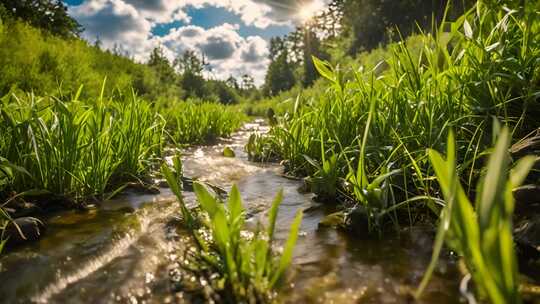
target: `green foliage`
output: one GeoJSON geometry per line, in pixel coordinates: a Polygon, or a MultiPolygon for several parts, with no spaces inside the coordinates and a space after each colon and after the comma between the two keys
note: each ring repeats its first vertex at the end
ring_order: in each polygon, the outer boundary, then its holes
{"type": "Polygon", "coordinates": [[[176,102],[167,104],[163,104],[163,113],[167,123],[167,129],[173,141],[178,144],[199,143],[206,143],[214,140],[220,137],[226,137],[239,128],[245,120],[245,116],[235,108],[214,103],[202,102],[197,102],[195,99],[187,102],[176,102]]]}
{"type": "Polygon", "coordinates": [[[512,216],[514,208],[513,189],[521,184],[534,164],[535,158],[531,156],[524,158],[517,162],[513,169],[509,170],[510,158],[508,153],[510,138],[508,129],[504,127],[486,166],[484,175],[478,184],[478,190],[474,206],[469,200],[460,184],[456,161],[455,141],[452,134],[449,135],[446,161],[437,151],[429,150],[429,158],[434,168],[446,202],[445,206],[442,212],[432,262],[417,292],[417,296],[420,296],[430,277],[442,246],[443,240],[464,259],[468,270],[478,288],[479,295],[487,297],[491,303],[521,303],[519,288],[517,260],[513,245],[512,235],[513,231],[512,222],[512,216]]]}
{"type": "Polygon", "coordinates": [[[364,0],[345,0],[343,7],[344,16],[343,21],[343,26],[351,37],[350,54],[355,54],[362,50],[369,50],[375,48],[380,45],[408,36],[419,29],[431,29],[432,22],[440,23],[444,21],[446,5],[450,5],[450,13],[451,17],[458,16],[465,12],[465,7],[470,7],[473,1],[452,1],[442,0],[430,1],[416,0],[394,1],[364,0]]]}
{"type": "Polygon", "coordinates": [[[287,91],[293,87],[296,81],[294,73],[291,65],[288,59],[288,54],[286,50],[283,50],[270,64],[266,75],[264,91],[268,93],[266,94],[271,96],[276,95],[283,91],[287,91]]]}
{"type": "Polygon", "coordinates": [[[2,192],[10,190],[19,193],[32,189],[45,190],[53,194],[81,199],[90,196],[102,196],[111,187],[142,176],[148,173],[155,156],[161,154],[163,122],[147,103],[134,96],[120,100],[103,99],[103,96],[92,102],[81,101],[78,93],[72,100],[65,102],[55,98],[39,98],[31,94],[20,97],[13,95],[2,98],[0,125],[3,135],[0,141],[0,154],[4,175],[0,184],[2,192]]]}
{"type": "Polygon", "coordinates": [[[281,191],[277,195],[270,209],[267,229],[258,229],[252,233],[245,230],[245,214],[238,188],[233,185],[226,205],[210,193],[203,184],[194,183],[194,189],[198,199],[200,210],[199,214],[187,209],[180,192],[179,169],[175,170],[177,176],[165,164],[161,170],[181,204],[182,216],[199,250],[190,258],[189,265],[199,265],[203,274],[205,269],[213,273],[217,273],[219,277],[213,279],[222,282],[218,292],[222,295],[224,302],[237,303],[241,302],[250,303],[270,302],[272,298],[271,292],[285,273],[292,259],[293,249],[296,242],[302,218],[302,211],[300,210],[293,221],[289,237],[284,247],[281,257],[275,256],[273,250],[275,224],[277,217],[278,208],[282,200],[283,195],[281,191]]]}
{"type": "Polygon", "coordinates": [[[35,27],[40,28],[54,34],[66,37],[78,36],[82,30],[81,25],[74,19],[67,14],[67,7],[61,0],[3,0],[0,4],[0,19],[4,19],[7,17],[14,17],[19,18],[35,27]]]}
{"type": "Polygon", "coordinates": [[[6,19],[3,23],[3,29],[0,33],[0,72],[2,76],[0,80],[0,95],[4,96],[10,92],[32,92],[38,96],[42,96],[58,92],[58,97],[65,101],[76,94],[81,84],[85,86],[80,98],[89,99],[100,95],[103,81],[107,78],[108,92],[112,92],[115,97],[129,91],[133,88],[141,96],[148,99],[166,98],[172,100],[179,97],[181,90],[174,82],[162,82],[159,71],[143,64],[136,63],[129,59],[89,45],[85,41],[75,38],[67,39],[49,34],[20,21],[6,19]]]}

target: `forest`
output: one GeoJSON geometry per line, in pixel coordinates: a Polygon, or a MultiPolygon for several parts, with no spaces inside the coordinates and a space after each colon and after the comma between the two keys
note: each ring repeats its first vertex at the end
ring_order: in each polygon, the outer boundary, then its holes
{"type": "MultiPolygon", "coordinates": [[[[0,0],[0,283],[0,303],[520,303],[540,302],[540,1],[492,0],[418,0],[396,1],[375,0],[281,1],[247,0],[237,7],[226,1],[179,6],[175,12],[189,14],[182,22],[211,22],[192,12],[214,6],[213,18],[241,15],[246,7],[261,5],[272,15],[290,14],[291,20],[260,27],[267,42],[264,77],[229,65],[227,73],[215,74],[223,61],[201,47],[173,52],[163,36],[139,58],[122,46],[123,42],[89,38],[94,25],[80,15],[80,7],[103,8],[121,3],[124,10],[114,9],[109,14],[139,9],[141,21],[165,24],[143,14],[146,3],[133,0],[73,2],[56,0],[0,0]],[[287,33],[272,34],[274,29],[288,22],[287,33]]],[[[240,33],[234,45],[241,47],[245,26],[229,27],[240,33]]]]}

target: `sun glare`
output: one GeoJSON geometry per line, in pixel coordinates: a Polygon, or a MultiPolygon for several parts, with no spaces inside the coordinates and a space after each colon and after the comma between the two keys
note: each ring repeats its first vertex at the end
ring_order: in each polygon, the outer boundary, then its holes
{"type": "Polygon", "coordinates": [[[307,21],[316,15],[319,11],[323,9],[324,5],[325,4],[321,1],[317,0],[314,0],[310,2],[305,2],[301,4],[300,5],[297,16],[301,22],[305,22],[307,21]]]}

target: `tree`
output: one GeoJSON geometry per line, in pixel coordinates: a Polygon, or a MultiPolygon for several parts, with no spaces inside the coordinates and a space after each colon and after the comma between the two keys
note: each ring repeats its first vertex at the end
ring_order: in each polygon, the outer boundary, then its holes
{"type": "Polygon", "coordinates": [[[83,30],[82,26],[74,19],[67,14],[67,7],[61,0],[1,0],[0,5],[6,9],[5,12],[13,17],[21,19],[36,27],[43,29],[51,33],[65,37],[78,36],[83,30]]]}
{"type": "Polygon", "coordinates": [[[249,91],[255,89],[255,85],[253,77],[247,74],[243,74],[242,77],[241,89],[245,91],[249,91]]]}
{"type": "Polygon", "coordinates": [[[220,103],[227,104],[233,104],[238,103],[239,97],[235,89],[229,86],[226,81],[211,80],[207,83],[210,87],[210,92],[215,95],[220,103]]]}
{"type": "Polygon", "coordinates": [[[209,92],[202,74],[203,70],[208,64],[203,56],[199,57],[195,51],[188,50],[174,60],[174,65],[182,74],[180,83],[186,94],[184,98],[190,97],[209,98],[209,92]]]}
{"type": "Polygon", "coordinates": [[[449,2],[451,3],[451,8],[448,16],[450,19],[461,14],[468,7],[475,3],[472,1],[428,0],[407,0],[399,1],[377,0],[345,0],[342,7],[344,16],[343,20],[343,24],[351,36],[352,40],[349,52],[351,54],[355,54],[363,50],[369,50],[376,47],[380,44],[389,42],[391,38],[387,33],[397,31],[404,37],[408,36],[416,30],[418,26],[429,31],[432,21],[441,22],[446,7],[449,2]]]}
{"type": "Polygon", "coordinates": [[[173,67],[171,66],[169,61],[164,54],[163,49],[158,46],[153,49],[151,53],[149,58],[148,65],[153,68],[156,72],[159,78],[162,83],[173,83],[176,79],[176,74],[173,67]]]}
{"type": "Polygon", "coordinates": [[[310,27],[306,26],[304,30],[303,57],[303,85],[305,87],[311,86],[315,80],[320,76],[316,69],[313,62],[313,56],[324,60],[328,59],[328,55],[322,50],[321,43],[314,30],[310,27]]]}
{"type": "Polygon", "coordinates": [[[293,87],[295,83],[295,78],[292,65],[289,63],[288,56],[288,52],[285,48],[270,64],[267,73],[265,81],[265,94],[273,96],[283,91],[287,91],[293,87]]]}
{"type": "Polygon", "coordinates": [[[234,76],[230,75],[228,79],[226,81],[227,86],[236,90],[239,90],[240,88],[240,87],[237,80],[234,76]]]}

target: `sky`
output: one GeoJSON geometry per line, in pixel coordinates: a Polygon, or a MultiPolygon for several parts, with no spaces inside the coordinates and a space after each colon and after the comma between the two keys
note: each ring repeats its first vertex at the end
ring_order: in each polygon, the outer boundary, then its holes
{"type": "Polygon", "coordinates": [[[269,41],[271,37],[284,35],[292,31],[296,26],[324,7],[326,0],[63,0],[68,6],[68,13],[84,27],[83,38],[91,42],[99,38],[103,47],[108,49],[119,48],[140,62],[145,62],[154,47],[160,46],[170,61],[187,50],[192,50],[205,55],[210,65],[206,74],[207,78],[225,79],[232,75],[238,78],[245,74],[252,75],[257,85],[262,85],[269,61],[268,56],[269,41]]]}

